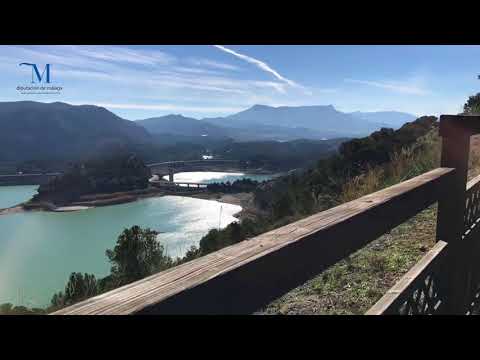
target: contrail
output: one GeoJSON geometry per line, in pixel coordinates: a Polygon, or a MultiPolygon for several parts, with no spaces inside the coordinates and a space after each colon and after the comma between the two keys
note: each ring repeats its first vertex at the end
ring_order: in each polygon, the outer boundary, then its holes
{"type": "Polygon", "coordinates": [[[272,69],[269,65],[264,62],[246,55],[237,52],[220,45],[212,45],[215,47],[225,52],[233,55],[239,58],[255,65],[262,70],[267,72],[273,75],[279,80],[284,82],[293,87],[297,87],[304,88],[300,85],[291,80],[288,79],[279,74],[276,70],[272,69]]]}

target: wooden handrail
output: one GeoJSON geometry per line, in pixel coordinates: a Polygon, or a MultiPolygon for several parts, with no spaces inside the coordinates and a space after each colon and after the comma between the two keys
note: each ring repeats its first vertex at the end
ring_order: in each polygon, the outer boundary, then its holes
{"type": "Polygon", "coordinates": [[[53,315],[94,314],[227,314],[252,313],[365,245],[437,201],[445,186],[456,173],[453,168],[438,168],[409,180],[279,228],[181,265],[57,311],[53,315]]]}
{"type": "Polygon", "coordinates": [[[428,255],[421,260],[370,310],[367,314],[404,313],[434,313],[463,314],[471,312],[480,300],[480,275],[478,261],[480,250],[480,176],[467,182],[470,147],[470,136],[480,133],[480,116],[462,115],[441,115],[439,133],[442,138],[441,166],[455,168],[455,175],[450,177],[446,192],[438,200],[437,228],[436,234],[438,242],[428,255]],[[434,265],[440,257],[443,263],[441,270],[434,265]],[[434,309],[431,305],[441,303],[440,309],[434,309]],[[442,291],[440,295],[432,287],[442,291]],[[449,250],[444,250],[447,243],[449,250]],[[435,252],[441,250],[440,254],[435,252]]]}

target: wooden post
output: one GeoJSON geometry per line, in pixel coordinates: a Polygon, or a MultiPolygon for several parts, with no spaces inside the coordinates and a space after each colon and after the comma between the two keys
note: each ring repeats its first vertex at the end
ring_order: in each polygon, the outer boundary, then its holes
{"type": "Polygon", "coordinates": [[[464,127],[460,126],[461,122],[458,116],[441,115],[440,120],[440,134],[442,141],[441,167],[455,168],[455,172],[449,181],[438,203],[437,228],[437,240],[443,240],[449,244],[446,265],[442,272],[441,288],[444,293],[445,305],[445,312],[451,314],[464,314],[466,309],[468,292],[466,250],[461,238],[464,231],[464,220],[466,201],[466,189],[471,131],[464,127]]]}

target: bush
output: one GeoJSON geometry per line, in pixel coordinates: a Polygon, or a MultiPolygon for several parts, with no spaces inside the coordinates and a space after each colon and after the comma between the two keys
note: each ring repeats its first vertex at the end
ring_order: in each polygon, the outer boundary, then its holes
{"type": "Polygon", "coordinates": [[[114,250],[107,249],[106,255],[112,264],[111,271],[112,277],[118,279],[120,284],[124,284],[141,279],[154,273],[172,266],[172,259],[164,254],[164,248],[157,240],[157,232],[150,229],[143,229],[138,226],[134,226],[129,229],[125,229],[118,239],[114,250]]]}

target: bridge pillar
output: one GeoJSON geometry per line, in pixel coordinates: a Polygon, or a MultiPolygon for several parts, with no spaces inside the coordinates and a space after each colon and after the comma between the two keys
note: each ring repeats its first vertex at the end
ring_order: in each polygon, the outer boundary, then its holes
{"type": "Polygon", "coordinates": [[[174,172],[172,168],[169,168],[169,182],[173,182],[172,183],[174,182],[174,172]]]}

